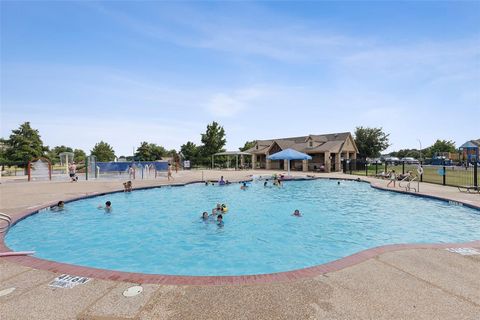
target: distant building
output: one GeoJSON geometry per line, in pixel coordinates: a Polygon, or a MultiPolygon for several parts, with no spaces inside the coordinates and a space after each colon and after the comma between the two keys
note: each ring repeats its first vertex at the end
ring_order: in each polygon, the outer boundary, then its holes
{"type": "Polygon", "coordinates": [[[462,145],[459,148],[459,150],[462,155],[462,159],[467,161],[468,162],[475,162],[479,161],[480,157],[479,156],[480,143],[480,139],[476,139],[478,140],[471,140],[466,142],[462,145]]]}
{"type": "Polygon", "coordinates": [[[312,156],[312,160],[297,160],[291,161],[291,165],[292,170],[305,171],[321,171],[332,172],[341,171],[341,160],[346,159],[356,159],[358,150],[352,135],[348,132],[340,133],[302,136],[300,137],[284,138],[265,140],[257,140],[255,146],[245,151],[252,154],[252,168],[257,169],[274,169],[287,170],[287,160],[267,160],[268,156],[283,150],[289,148],[305,153],[312,156]]]}

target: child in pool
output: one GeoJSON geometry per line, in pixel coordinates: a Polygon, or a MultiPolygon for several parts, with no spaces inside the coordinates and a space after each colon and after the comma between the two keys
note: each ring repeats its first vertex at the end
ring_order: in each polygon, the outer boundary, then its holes
{"type": "Polygon", "coordinates": [[[217,225],[219,226],[223,226],[224,224],[223,220],[223,216],[221,214],[217,216],[217,225]]]}
{"type": "Polygon", "coordinates": [[[102,209],[102,207],[105,211],[106,212],[111,212],[112,208],[111,205],[111,201],[106,201],[105,203],[105,207],[104,207],[101,205],[98,206],[98,209],[102,209]]]}

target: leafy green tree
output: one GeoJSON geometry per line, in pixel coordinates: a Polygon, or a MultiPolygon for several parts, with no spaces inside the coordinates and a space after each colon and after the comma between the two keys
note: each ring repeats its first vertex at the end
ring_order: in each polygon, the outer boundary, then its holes
{"type": "Polygon", "coordinates": [[[211,156],[216,153],[226,151],[222,148],[226,145],[226,140],[225,136],[226,136],[224,128],[214,121],[212,124],[207,125],[206,133],[201,135],[201,140],[203,144],[201,147],[201,152],[205,163],[209,163],[211,156]]]}
{"type": "Polygon", "coordinates": [[[154,157],[155,159],[151,161],[160,160],[168,155],[168,151],[162,146],[151,143],[150,146],[151,153],[154,157]]]}
{"type": "Polygon", "coordinates": [[[148,143],[149,142],[141,142],[141,144],[137,149],[135,153],[135,160],[140,161],[151,161],[152,156],[150,147],[148,143]]]}
{"type": "Polygon", "coordinates": [[[180,151],[182,154],[185,160],[190,160],[194,165],[197,161],[197,160],[199,153],[199,148],[193,142],[189,141],[186,144],[182,145],[180,151]]]}
{"type": "Polygon", "coordinates": [[[426,149],[425,150],[425,154],[427,158],[430,158],[434,156],[438,153],[451,152],[453,153],[457,151],[456,150],[455,142],[454,142],[450,140],[441,140],[437,139],[435,143],[431,146],[426,149]]]}
{"type": "Polygon", "coordinates": [[[244,151],[245,151],[254,147],[256,143],[255,139],[254,141],[246,141],[243,147],[239,148],[239,150],[243,152],[244,151]]]}
{"type": "Polygon", "coordinates": [[[389,141],[389,134],[384,133],[382,128],[375,128],[363,127],[361,126],[356,128],[354,135],[355,135],[355,142],[359,151],[360,158],[372,157],[376,157],[380,156],[381,151],[385,150],[390,146],[389,141]]]}
{"type": "Polygon", "coordinates": [[[74,159],[77,163],[82,162],[84,162],[86,158],[86,154],[83,150],[79,149],[76,149],[72,152],[74,152],[74,159]]]}
{"type": "Polygon", "coordinates": [[[47,158],[53,163],[51,164],[55,164],[60,162],[59,154],[65,152],[73,152],[73,150],[72,148],[61,145],[62,146],[57,146],[52,149],[49,150],[46,154],[47,158]]]}
{"type": "Polygon", "coordinates": [[[175,163],[176,164],[180,162],[180,157],[178,153],[175,149],[172,149],[168,151],[168,156],[172,158],[172,163],[175,163]]]}
{"type": "Polygon", "coordinates": [[[135,155],[135,160],[140,161],[154,161],[162,159],[162,157],[165,157],[168,153],[164,147],[153,144],[155,143],[142,142],[140,146],[138,147],[136,152],[135,155]]]}
{"type": "Polygon", "coordinates": [[[0,139],[0,164],[2,165],[1,169],[3,172],[4,168],[4,165],[7,165],[8,163],[6,156],[6,152],[7,144],[8,140],[1,138],[0,139]]]}
{"type": "Polygon", "coordinates": [[[420,156],[420,150],[416,149],[401,149],[398,151],[389,153],[390,156],[401,158],[408,157],[419,158],[420,156]]]}
{"type": "Polygon", "coordinates": [[[4,140],[6,145],[4,156],[8,162],[22,162],[26,163],[33,158],[43,157],[48,148],[44,146],[38,130],[32,128],[29,122],[24,122],[17,130],[13,130],[8,140],[4,140]]]}
{"type": "Polygon", "coordinates": [[[103,141],[98,142],[91,151],[92,155],[96,156],[96,160],[99,162],[103,162],[114,161],[115,157],[115,153],[112,147],[107,143],[103,141]]]}

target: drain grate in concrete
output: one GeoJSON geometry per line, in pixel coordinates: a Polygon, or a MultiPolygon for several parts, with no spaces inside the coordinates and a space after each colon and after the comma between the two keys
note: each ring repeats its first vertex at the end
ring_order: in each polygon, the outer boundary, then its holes
{"type": "Polygon", "coordinates": [[[131,297],[135,296],[139,294],[143,291],[143,288],[140,286],[133,286],[131,287],[130,287],[123,292],[123,296],[127,297],[131,297]]]}

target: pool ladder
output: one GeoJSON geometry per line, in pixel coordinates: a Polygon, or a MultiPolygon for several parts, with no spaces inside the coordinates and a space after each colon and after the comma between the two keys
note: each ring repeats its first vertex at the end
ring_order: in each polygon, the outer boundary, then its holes
{"type": "Polygon", "coordinates": [[[0,213],[0,222],[4,221],[7,224],[0,225],[0,233],[3,233],[7,231],[10,227],[12,223],[12,220],[10,216],[6,214],[2,213],[0,213]]]}
{"type": "Polygon", "coordinates": [[[399,182],[399,187],[404,188],[405,188],[405,191],[411,191],[411,189],[415,190],[415,192],[419,192],[417,190],[417,188],[411,186],[411,183],[418,180],[416,176],[412,178],[411,176],[407,176],[399,182]],[[401,183],[403,182],[407,182],[407,184],[406,186],[402,186],[401,183]]]}

